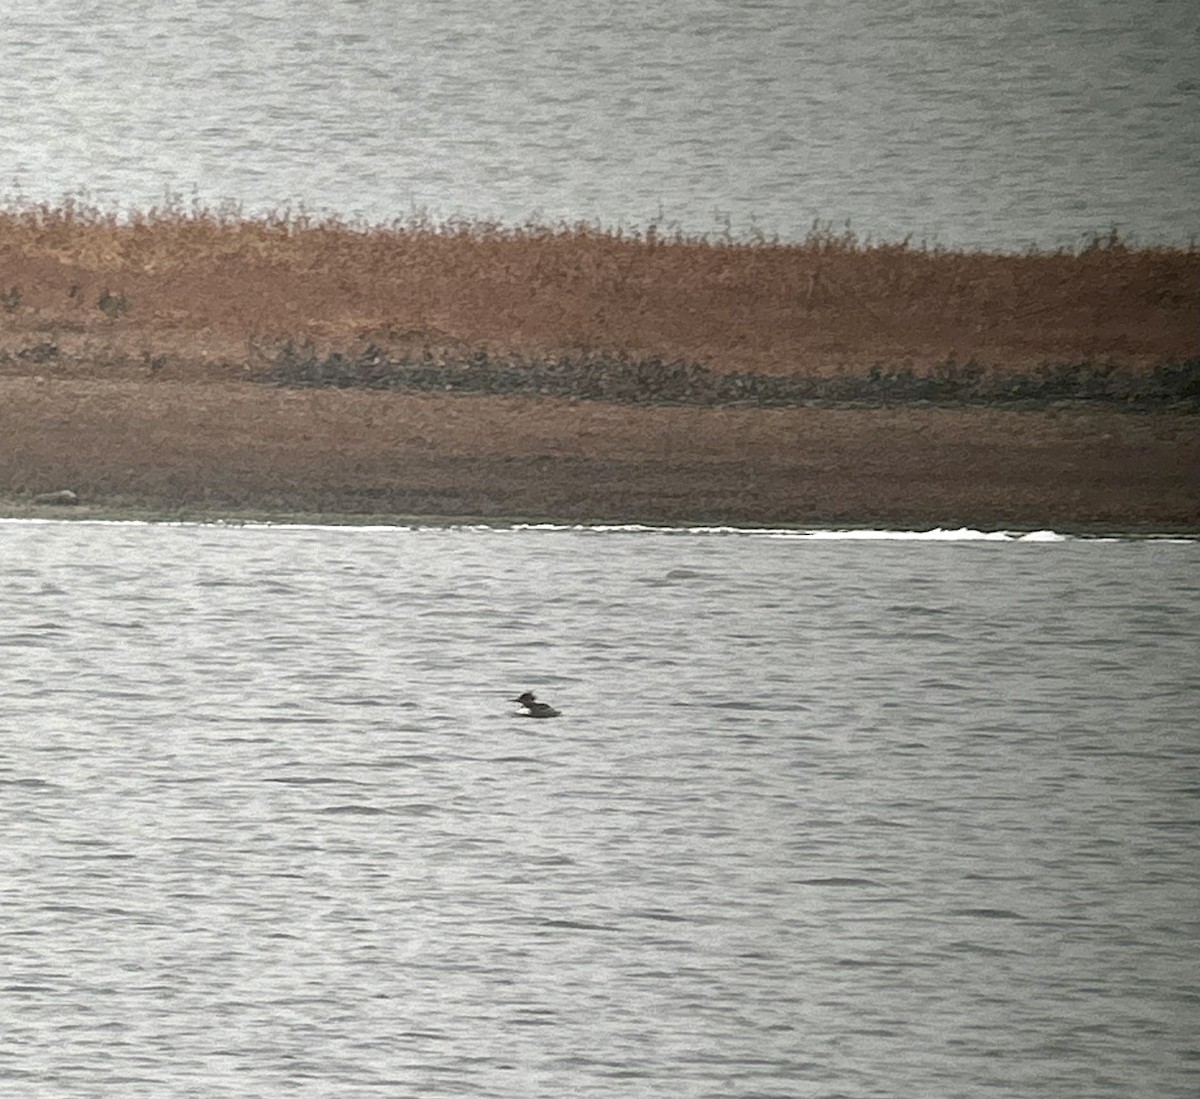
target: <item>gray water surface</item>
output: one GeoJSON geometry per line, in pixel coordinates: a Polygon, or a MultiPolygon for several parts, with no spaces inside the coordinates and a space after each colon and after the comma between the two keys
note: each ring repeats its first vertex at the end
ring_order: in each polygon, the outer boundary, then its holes
{"type": "Polygon", "coordinates": [[[97,202],[147,208],[174,191],[214,204],[228,198],[252,213],[296,203],[376,222],[427,210],[432,216],[618,224],[803,237],[815,219],[893,241],[911,235],[958,247],[1077,246],[1115,226],[1140,242],[1184,244],[1200,235],[1200,7],[1191,0],[965,3],[936,0],[557,0],[405,2],[386,0],[210,0],[202,6],[173,0],[9,0],[0,23],[0,147],[5,153],[3,186],[33,202],[87,189],[97,202]]]}
{"type": "Polygon", "coordinates": [[[790,1096],[1193,1096],[1200,1067],[1198,917],[1200,544],[860,542],[645,532],[304,529],[0,523],[0,1088],[6,1096],[790,1096]],[[520,720],[507,700],[530,688],[565,711],[555,722],[520,720]]]}

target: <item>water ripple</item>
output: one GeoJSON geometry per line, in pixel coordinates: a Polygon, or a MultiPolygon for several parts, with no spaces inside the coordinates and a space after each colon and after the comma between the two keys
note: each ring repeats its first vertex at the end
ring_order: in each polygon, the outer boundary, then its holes
{"type": "Polygon", "coordinates": [[[1200,622],[1195,543],[1146,548],[1125,544],[769,539],[643,532],[319,531],[12,523],[0,527],[0,555],[36,567],[7,598],[7,620],[54,643],[5,649],[0,874],[6,1095],[106,1087],[134,1097],[217,1092],[439,1095],[1012,1094],[995,1064],[1020,1065],[1023,1094],[1189,1096],[1187,1009],[1200,995],[1194,952],[1200,754],[1193,735],[1200,685],[1190,673],[1200,622]],[[532,688],[564,711],[554,722],[518,721],[509,698],[532,688]],[[41,576],[53,573],[72,594],[47,612],[41,576]],[[115,629],[132,597],[138,596],[138,629],[115,629]],[[451,626],[437,612],[448,586],[457,592],[451,626]],[[264,594],[273,575],[288,575],[289,592],[264,594]]]}

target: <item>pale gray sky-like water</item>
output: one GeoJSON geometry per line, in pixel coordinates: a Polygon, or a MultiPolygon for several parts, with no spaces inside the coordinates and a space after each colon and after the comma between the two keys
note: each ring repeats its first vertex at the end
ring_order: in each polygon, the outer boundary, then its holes
{"type": "Polygon", "coordinates": [[[1198,543],[832,540],[665,532],[224,528],[0,522],[0,964],[0,1089],[6,1097],[330,1094],[420,1097],[955,1095],[1191,1099],[1196,1063],[1200,713],[1198,543]],[[521,720],[509,700],[531,688],[564,712],[552,722],[521,720]]]}
{"type": "Polygon", "coordinates": [[[1200,155],[1200,9],[1188,0],[983,3],[794,0],[505,3],[276,2],[191,4],[118,0],[86,4],[16,0],[0,24],[0,137],[7,191],[35,202],[86,189],[98,203],[147,208],[172,193],[214,204],[229,200],[251,212],[296,205],[377,221],[427,210],[432,216],[646,225],[653,220],[694,232],[803,236],[815,220],[854,227],[863,236],[1004,249],[1074,245],[1113,227],[1142,242],[1184,244],[1197,236],[1200,155]]]}

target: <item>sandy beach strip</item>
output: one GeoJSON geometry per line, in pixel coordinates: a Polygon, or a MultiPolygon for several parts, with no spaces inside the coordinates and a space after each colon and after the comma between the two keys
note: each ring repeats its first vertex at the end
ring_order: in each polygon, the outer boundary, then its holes
{"type": "Polygon", "coordinates": [[[1165,412],[1140,415],[1076,405],[1037,410],[937,407],[764,409],[651,407],[529,398],[420,395],[339,390],[288,390],[238,382],[117,381],[0,377],[0,511],[26,514],[34,495],[71,488],[85,508],[136,509],[160,514],[285,513],[733,524],[938,526],[1089,531],[1200,531],[1200,416],[1165,412]]]}

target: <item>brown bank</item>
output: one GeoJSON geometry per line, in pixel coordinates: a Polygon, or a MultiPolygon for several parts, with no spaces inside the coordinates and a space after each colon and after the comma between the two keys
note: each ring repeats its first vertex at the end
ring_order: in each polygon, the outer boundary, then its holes
{"type": "Polygon", "coordinates": [[[931,408],[835,408],[755,409],[640,407],[524,398],[419,395],[336,390],[284,390],[237,382],[184,383],[0,377],[0,478],[8,514],[31,514],[54,505],[32,505],[33,495],[69,487],[79,496],[72,514],[147,510],[163,514],[317,514],[752,524],[950,526],[1151,531],[1200,530],[1200,434],[1196,415],[1143,415],[1097,410],[1018,410],[931,408]]]}
{"type": "Polygon", "coordinates": [[[414,224],[373,227],[168,210],[123,219],[72,206],[0,210],[0,512],[11,514],[508,518],[738,524],[948,526],[1146,531],[1200,531],[1199,253],[1192,249],[1136,249],[1111,236],[1075,252],[987,256],[869,243],[819,230],[798,244],[665,239],[653,231],[623,235],[585,226],[522,229],[414,224]]]}

